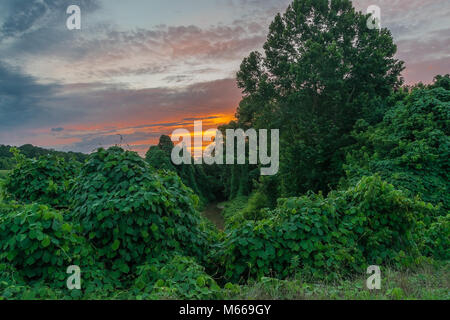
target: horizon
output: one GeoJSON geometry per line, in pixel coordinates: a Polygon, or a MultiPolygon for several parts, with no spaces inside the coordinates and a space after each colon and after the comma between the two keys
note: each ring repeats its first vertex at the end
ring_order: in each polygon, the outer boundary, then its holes
{"type": "MultiPolygon", "coordinates": [[[[205,130],[215,128],[232,120],[242,96],[236,85],[235,75],[241,62],[251,51],[262,50],[270,23],[277,12],[283,13],[291,1],[260,0],[198,1],[192,5],[178,0],[170,2],[158,0],[149,1],[135,0],[131,4],[117,1],[95,0],[65,1],[19,1],[5,0],[0,6],[0,144],[17,146],[29,144],[49,149],[89,153],[100,147],[107,147],[121,143],[142,154],[151,146],[157,144],[161,135],[167,135],[182,127],[192,132],[195,120],[203,120],[205,130]],[[82,30],[68,30],[65,23],[68,17],[65,10],[70,3],[81,7],[82,30]]],[[[431,1],[406,0],[388,1],[384,0],[374,1],[352,1],[356,9],[364,12],[369,5],[381,6],[381,25],[391,30],[398,49],[396,58],[406,61],[403,75],[406,85],[431,82],[433,77],[450,69],[449,2],[441,0],[431,1]]]]}

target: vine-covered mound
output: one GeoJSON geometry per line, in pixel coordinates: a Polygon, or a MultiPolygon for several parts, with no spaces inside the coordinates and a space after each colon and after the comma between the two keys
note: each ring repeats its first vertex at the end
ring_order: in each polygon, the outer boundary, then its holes
{"type": "Polygon", "coordinates": [[[67,161],[54,155],[42,156],[38,159],[32,159],[26,158],[16,149],[11,149],[14,153],[17,165],[7,176],[4,184],[5,194],[6,198],[15,200],[26,203],[31,203],[36,202],[50,205],[57,208],[68,207],[70,201],[69,196],[69,191],[73,184],[73,177],[77,175],[80,167],[80,163],[76,161],[67,161]]]}
{"type": "Polygon", "coordinates": [[[419,195],[424,201],[442,205],[441,214],[446,215],[450,207],[450,90],[438,82],[435,88],[416,88],[393,108],[387,112],[382,122],[375,126],[369,126],[363,121],[358,122],[354,137],[358,143],[352,147],[352,151],[348,156],[345,167],[350,185],[356,182],[364,175],[378,174],[384,179],[396,187],[406,191],[412,196],[419,195]]]}
{"type": "Polygon", "coordinates": [[[405,251],[409,257],[414,257],[415,244],[413,233],[416,227],[416,220],[426,215],[436,214],[437,209],[430,204],[406,197],[403,192],[396,189],[376,176],[362,178],[356,186],[344,191],[331,193],[327,198],[314,194],[298,198],[280,199],[278,207],[265,215],[269,217],[260,221],[247,222],[240,227],[231,230],[219,253],[225,268],[225,277],[233,281],[245,280],[248,276],[252,277],[273,276],[285,278],[300,268],[318,278],[332,278],[352,272],[364,272],[364,268],[371,264],[400,263],[410,263],[406,257],[405,251]]]}
{"type": "Polygon", "coordinates": [[[194,208],[199,199],[187,188],[175,174],[167,172],[155,172],[137,153],[124,150],[118,147],[113,147],[106,150],[100,149],[95,153],[91,154],[81,170],[71,194],[73,201],[73,218],[80,222],[84,235],[96,246],[98,256],[115,271],[122,273],[128,273],[149,258],[158,256],[162,253],[176,251],[186,255],[200,258],[206,255],[206,237],[201,228],[201,216],[194,208]]]}
{"type": "Polygon", "coordinates": [[[63,281],[66,277],[66,268],[71,265],[77,265],[85,267],[92,263],[92,253],[84,238],[78,235],[73,225],[64,220],[62,213],[42,204],[20,205],[12,203],[0,205],[0,263],[11,264],[23,278],[29,281],[58,281],[63,281]]]}
{"type": "Polygon", "coordinates": [[[205,273],[205,269],[192,258],[176,255],[171,257],[161,257],[139,267],[137,271],[138,276],[135,280],[132,293],[143,299],[164,299],[171,298],[192,300],[193,299],[217,299],[222,297],[221,289],[212,277],[205,273]]]}

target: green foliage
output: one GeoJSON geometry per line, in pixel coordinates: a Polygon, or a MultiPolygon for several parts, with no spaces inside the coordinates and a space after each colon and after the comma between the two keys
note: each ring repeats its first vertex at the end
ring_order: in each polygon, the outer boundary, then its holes
{"type": "Polygon", "coordinates": [[[166,251],[178,251],[190,256],[203,258],[207,243],[206,236],[200,228],[200,215],[194,208],[198,199],[181,181],[175,173],[165,172],[156,173],[137,153],[125,151],[118,147],[113,147],[108,150],[100,149],[90,156],[82,168],[76,184],[71,193],[74,202],[73,218],[81,224],[84,235],[95,245],[99,257],[116,272],[127,274],[135,270],[135,266],[143,263],[147,257],[156,257],[166,251]]]}
{"type": "Polygon", "coordinates": [[[176,171],[175,167],[172,163],[170,157],[165,151],[161,149],[157,146],[153,146],[147,151],[146,156],[146,161],[153,167],[157,169],[176,171]]]}
{"type": "MultiPolygon", "coordinates": [[[[11,300],[77,300],[81,299],[90,300],[124,298],[128,297],[120,289],[118,279],[112,279],[105,271],[100,271],[101,266],[92,266],[82,268],[82,289],[69,291],[66,287],[65,281],[50,282],[41,280],[31,282],[21,277],[19,272],[10,264],[0,263],[0,300],[6,299],[11,300]]],[[[63,276],[67,278],[67,273],[63,276]]],[[[65,270],[65,267],[60,268],[65,270]]]]}
{"type": "Polygon", "coordinates": [[[223,204],[224,208],[222,212],[225,220],[226,230],[238,226],[245,220],[242,214],[242,212],[247,205],[249,197],[241,196],[243,197],[237,197],[223,204]]]}
{"type": "Polygon", "coordinates": [[[355,11],[349,0],[294,0],[283,15],[277,15],[271,25],[263,53],[252,52],[242,63],[236,79],[244,95],[237,111],[237,119],[219,129],[280,129],[280,174],[272,177],[261,177],[256,165],[213,166],[188,164],[176,166],[171,162],[172,142],[169,136],[162,136],[158,145],[150,148],[144,161],[138,154],[115,147],[99,150],[90,155],[57,152],[26,145],[14,150],[0,145],[0,169],[13,169],[7,173],[0,171],[0,299],[172,299],[279,298],[386,299],[431,298],[448,299],[448,264],[450,243],[449,182],[450,75],[437,76],[433,84],[400,89],[403,63],[395,59],[396,47],[388,30],[371,30],[366,27],[367,16],[355,11]],[[226,233],[220,232],[202,218],[196,207],[218,199],[230,200],[225,206],[226,233]],[[366,267],[373,264],[395,268],[386,270],[381,291],[365,291],[366,267]],[[68,291],[65,285],[68,265],[79,265],[82,270],[82,290],[68,291]],[[415,269],[425,262],[435,264],[431,270],[400,274],[406,267],[415,269]],[[341,188],[332,192],[340,180],[341,188]]]}
{"type": "Polygon", "coordinates": [[[297,268],[308,271],[316,278],[334,278],[339,274],[344,275],[349,272],[359,272],[369,264],[395,263],[400,266],[412,262],[405,259],[405,251],[414,256],[415,246],[411,233],[415,225],[415,216],[431,215],[436,209],[431,205],[406,197],[402,192],[375,176],[363,178],[356,186],[341,192],[333,192],[326,198],[319,194],[280,200],[278,208],[272,211],[265,220],[248,222],[228,232],[222,249],[219,253],[225,266],[225,277],[233,281],[241,281],[251,277],[259,278],[263,276],[274,275],[281,278],[287,277],[297,268]],[[298,261],[299,265],[292,266],[292,261],[298,261]]]}
{"type": "Polygon", "coordinates": [[[246,220],[259,220],[263,218],[264,216],[261,211],[264,208],[268,208],[269,206],[269,201],[267,196],[263,192],[257,191],[256,190],[249,198],[248,204],[247,205],[243,211],[243,215],[246,220]]]}
{"type": "MultiPolygon", "coordinates": [[[[442,204],[444,214],[450,207],[450,178],[449,174],[450,160],[450,139],[449,135],[450,121],[450,90],[440,87],[435,84],[430,87],[416,88],[386,114],[383,121],[375,126],[368,126],[363,121],[359,122],[353,135],[358,142],[348,155],[345,167],[348,177],[347,184],[351,184],[358,180],[362,175],[378,174],[384,179],[413,196],[419,195],[423,200],[435,204],[442,204]]],[[[450,79],[449,75],[445,78],[441,78],[441,82],[450,79]]]]}
{"type": "Polygon", "coordinates": [[[159,262],[145,265],[138,268],[138,276],[134,285],[139,291],[136,293],[140,299],[159,299],[163,298],[197,300],[212,299],[219,299],[222,295],[221,289],[217,284],[194,259],[177,255],[163,263],[159,262]]]}
{"type": "Polygon", "coordinates": [[[359,118],[371,122],[376,122],[390,105],[388,97],[402,82],[400,75],[404,63],[395,59],[396,48],[389,30],[371,30],[366,27],[367,16],[355,11],[349,0],[331,1],[294,0],[283,15],[278,14],[271,24],[264,48],[264,54],[252,52],[242,63],[236,79],[244,95],[237,112],[238,122],[229,125],[248,128],[280,129],[280,153],[279,194],[284,197],[297,195],[311,190],[329,192],[344,174],[342,166],[345,156],[345,148],[354,143],[350,135],[354,125],[359,118]]]}
{"type": "Polygon", "coordinates": [[[0,170],[0,179],[2,179],[6,177],[8,175],[9,171],[10,170],[0,170]]]}
{"type": "Polygon", "coordinates": [[[337,217],[333,207],[323,203],[323,198],[319,197],[312,199],[306,197],[298,200],[301,207],[297,208],[300,212],[292,208],[292,214],[287,213],[292,202],[282,205],[271,217],[261,221],[246,222],[241,226],[230,231],[227,236],[221,253],[225,267],[225,277],[233,282],[246,280],[249,276],[259,278],[270,275],[275,275],[280,278],[285,278],[292,274],[296,268],[309,269],[318,276],[326,276],[323,272],[334,267],[343,268],[347,258],[353,259],[351,242],[348,249],[337,247],[341,242],[336,225],[332,223],[337,217]],[[302,263],[292,267],[293,257],[300,257],[302,263]],[[304,213],[305,209],[312,209],[310,214],[304,213]],[[340,253],[339,258],[334,253],[335,251],[340,253]]]}
{"type": "Polygon", "coordinates": [[[92,262],[92,253],[84,238],[78,235],[73,224],[64,221],[63,214],[44,205],[35,204],[29,205],[20,205],[12,203],[8,205],[3,204],[0,208],[0,263],[7,263],[16,269],[20,277],[29,280],[62,280],[66,278],[65,272],[67,267],[74,264],[84,266],[92,262]]]}
{"type": "Polygon", "coordinates": [[[419,240],[423,240],[423,254],[433,257],[437,259],[448,260],[450,259],[450,213],[445,216],[440,216],[428,227],[423,226],[423,233],[419,233],[419,240]]]}
{"type": "Polygon", "coordinates": [[[50,205],[54,207],[68,207],[69,203],[69,191],[73,183],[73,179],[79,170],[80,164],[75,161],[66,162],[64,159],[53,156],[42,156],[38,159],[29,159],[24,157],[17,149],[13,149],[15,156],[16,166],[7,176],[4,185],[5,198],[12,199],[27,203],[37,202],[50,205]]]}

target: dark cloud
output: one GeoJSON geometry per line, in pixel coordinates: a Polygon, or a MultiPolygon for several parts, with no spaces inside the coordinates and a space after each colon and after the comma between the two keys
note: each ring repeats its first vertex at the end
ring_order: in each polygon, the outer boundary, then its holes
{"type": "Polygon", "coordinates": [[[18,0],[9,3],[10,8],[9,17],[3,24],[0,30],[3,37],[12,37],[17,35],[28,30],[41,18],[46,14],[47,10],[45,3],[40,3],[36,1],[18,0]]]}
{"type": "Polygon", "coordinates": [[[73,4],[78,5],[82,8],[83,22],[83,27],[86,26],[87,17],[93,12],[100,8],[100,0],[0,0],[0,10],[7,16],[3,23],[0,22],[0,56],[9,62],[15,59],[17,65],[22,65],[24,61],[17,60],[24,56],[31,57],[35,59],[39,59],[43,56],[50,57],[60,57],[64,56],[68,59],[79,59],[87,52],[81,48],[78,50],[71,50],[75,42],[76,44],[81,33],[68,30],[66,26],[66,21],[68,17],[66,11],[68,6],[73,4]]]}
{"type": "Polygon", "coordinates": [[[30,124],[30,122],[40,121],[51,118],[51,111],[47,108],[45,103],[49,97],[53,96],[60,86],[53,84],[39,84],[35,78],[21,73],[16,69],[14,69],[0,62],[0,129],[8,128],[30,124]]]}
{"type": "Polygon", "coordinates": [[[54,132],[60,132],[64,131],[64,128],[60,127],[56,128],[52,128],[51,131],[54,132]]]}
{"type": "Polygon", "coordinates": [[[188,118],[187,118],[182,119],[186,121],[190,121],[207,120],[217,119],[220,117],[216,116],[211,116],[209,117],[204,117],[188,118]]]}
{"type": "Polygon", "coordinates": [[[173,76],[168,76],[163,79],[169,82],[175,83],[179,83],[188,80],[192,80],[193,78],[192,76],[186,75],[175,75],[173,76]]]}

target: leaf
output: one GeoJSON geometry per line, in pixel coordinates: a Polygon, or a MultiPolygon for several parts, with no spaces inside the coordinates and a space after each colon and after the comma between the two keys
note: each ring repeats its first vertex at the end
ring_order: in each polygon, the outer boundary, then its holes
{"type": "Polygon", "coordinates": [[[61,228],[64,232],[71,232],[72,230],[72,226],[70,224],[66,223],[64,223],[61,228]]]}
{"type": "Polygon", "coordinates": [[[44,238],[41,243],[44,248],[49,246],[51,242],[50,237],[46,236],[48,237],[44,238]]]}
{"type": "Polygon", "coordinates": [[[112,250],[115,251],[120,247],[120,241],[116,239],[113,243],[112,246],[112,250]]]}
{"type": "Polygon", "coordinates": [[[130,270],[129,266],[125,263],[123,263],[119,265],[119,270],[123,272],[124,273],[128,273],[130,270]]]}

